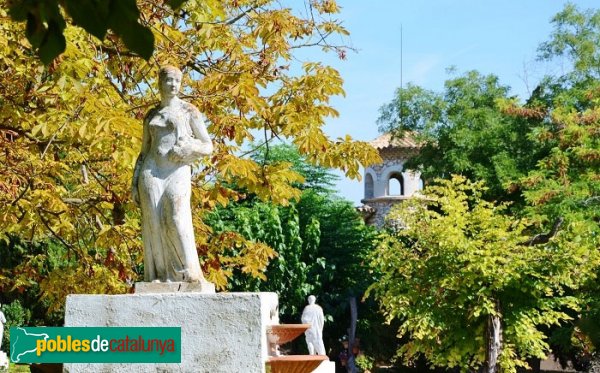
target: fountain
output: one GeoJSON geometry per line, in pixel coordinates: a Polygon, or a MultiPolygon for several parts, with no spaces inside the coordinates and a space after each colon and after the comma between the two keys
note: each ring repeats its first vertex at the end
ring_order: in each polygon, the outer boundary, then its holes
{"type": "Polygon", "coordinates": [[[312,372],[320,366],[324,361],[328,361],[327,355],[281,355],[279,349],[279,345],[287,343],[293,340],[304,333],[304,332],[312,326],[309,324],[276,324],[267,326],[267,338],[269,346],[269,355],[267,362],[268,372],[273,373],[308,373],[312,372]]]}

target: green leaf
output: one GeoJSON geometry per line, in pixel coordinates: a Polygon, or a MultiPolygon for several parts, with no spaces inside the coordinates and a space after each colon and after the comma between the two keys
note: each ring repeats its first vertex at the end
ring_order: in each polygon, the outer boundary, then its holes
{"type": "Polygon", "coordinates": [[[66,41],[64,36],[62,32],[63,28],[58,25],[54,22],[50,22],[48,29],[43,40],[40,45],[38,50],[38,54],[43,63],[47,65],[65,50],[66,46],[66,41]]]}
{"type": "Polygon", "coordinates": [[[169,6],[174,10],[176,10],[181,7],[181,6],[186,0],[169,0],[168,3],[169,6]]]}
{"type": "Polygon", "coordinates": [[[119,33],[124,42],[127,47],[138,54],[146,60],[149,60],[154,50],[154,36],[150,30],[137,23],[131,25],[126,33],[119,33]]]}
{"type": "Polygon", "coordinates": [[[66,42],[62,33],[65,27],[65,21],[61,13],[57,1],[36,2],[31,0],[29,1],[23,1],[11,7],[11,16],[16,20],[21,20],[26,18],[26,36],[34,49],[36,49],[40,58],[45,64],[49,64],[53,59],[65,50],[66,42]]]}
{"type": "Polygon", "coordinates": [[[72,18],[74,23],[80,26],[99,39],[103,40],[106,34],[108,24],[109,8],[110,2],[103,0],[66,0],[65,4],[67,11],[72,18]]]}
{"type": "Polygon", "coordinates": [[[41,20],[30,12],[27,16],[26,32],[26,36],[29,41],[34,48],[36,48],[40,46],[42,42],[45,37],[47,30],[44,26],[41,20]]]}
{"type": "Polygon", "coordinates": [[[109,26],[123,41],[128,48],[147,60],[151,57],[154,49],[154,36],[150,30],[142,25],[138,22],[139,12],[135,0],[112,0],[110,6],[110,13],[109,26]]]}

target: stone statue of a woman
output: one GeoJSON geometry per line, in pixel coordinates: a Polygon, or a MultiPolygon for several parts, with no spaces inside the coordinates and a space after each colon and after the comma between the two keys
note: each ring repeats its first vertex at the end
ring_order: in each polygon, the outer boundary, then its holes
{"type": "Polygon", "coordinates": [[[198,109],[178,97],[183,73],[174,66],[162,67],[159,74],[160,105],[150,110],[143,122],[143,139],[142,148],[136,164],[133,178],[132,193],[133,200],[142,209],[142,237],[144,249],[144,278],[146,282],[195,282],[204,281],[195,244],[190,203],[191,189],[192,164],[212,152],[213,146],[198,109]]]}

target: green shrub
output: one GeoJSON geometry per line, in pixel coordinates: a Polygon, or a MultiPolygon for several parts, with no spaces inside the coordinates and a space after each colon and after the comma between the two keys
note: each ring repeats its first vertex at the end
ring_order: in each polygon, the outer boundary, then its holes
{"type": "Polygon", "coordinates": [[[356,357],[355,362],[356,366],[361,370],[359,371],[367,373],[369,372],[373,369],[374,365],[374,358],[368,356],[364,354],[361,354],[356,357]]]}
{"type": "Polygon", "coordinates": [[[10,327],[15,326],[21,326],[28,325],[31,318],[31,311],[27,309],[22,306],[19,300],[16,300],[11,303],[3,306],[1,308],[5,316],[7,321],[4,326],[4,331],[2,343],[3,349],[10,355],[10,327]]]}

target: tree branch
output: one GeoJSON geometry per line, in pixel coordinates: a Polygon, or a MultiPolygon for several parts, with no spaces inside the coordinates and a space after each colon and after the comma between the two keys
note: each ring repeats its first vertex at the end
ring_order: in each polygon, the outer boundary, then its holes
{"type": "Polygon", "coordinates": [[[48,221],[44,218],[42,214],[37,215],[41,218],[40,219],[44,225],[53,236],[60,241],[63,245],[69,249],[73,249],[73,245],[67,242],[51,228],[48,221]]]}
{"type": "Polygon", "coordinates": [[[552,228],[548,233],[544,233],[538,234],[533,237],[529,240],[525,242],[521,243],[521,245],[526,246],[531,246],[535,245],[548,243],[557,233],[564,221],[564,217],[558,217],[554,223],[552,228]]]}
{"type": "Polygon", "coordinates": [[[40,159],[43,159],[49,148],[51,144],[56,138],[59,132],[68,124],[75,120],[77,120],[84,107],[84,103],[88,100],[84,97],[83,101],[76,110],[74,114],[71,118],[66,120],[53,134],[47,143],[45,147],[40,156],[40,159]]]}
{"type": "Polygon", "coordinates": [[[595,203],[600,202],[600,196],[593,196],[586,199],[581,202],[583,206],[588,206],[595,203]]]}

